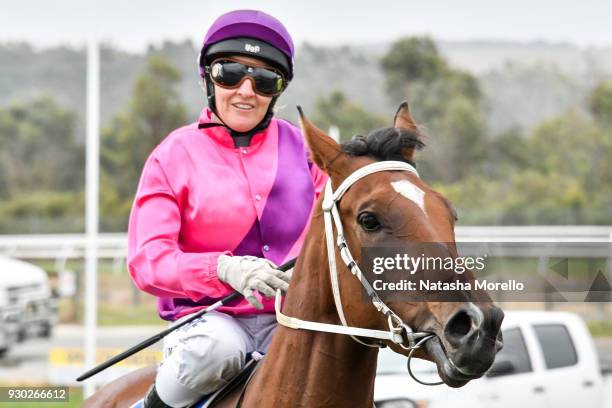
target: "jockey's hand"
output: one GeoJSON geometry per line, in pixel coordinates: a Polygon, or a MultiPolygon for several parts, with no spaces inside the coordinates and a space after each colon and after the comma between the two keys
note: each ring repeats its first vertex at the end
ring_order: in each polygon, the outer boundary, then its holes
{"type": "Polygon", "coordinates": [[[287,291],[290,278],[290,275],[277,269],[275,264],[265,259],[252,256],[232,256],[222,255],[218,257],[217,274],[220,280],[227,283],[243,295],[248,302],[257,309],[263,309],[262,303],[255,297],[254,292],[256,290],[266,297],[274,297],[277,288],[283,292],[287,291]]]}

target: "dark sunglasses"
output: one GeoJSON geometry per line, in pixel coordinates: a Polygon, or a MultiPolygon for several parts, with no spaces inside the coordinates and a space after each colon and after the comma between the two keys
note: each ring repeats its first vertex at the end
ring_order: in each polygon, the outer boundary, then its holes
{"type": "Polygon", "coordinates": [[[230,59],[222,59],[213,61],[211,65],[205,68],[213,83],[224,88],[234,89],[239,87],[249,76],[254,84],[254,91],[262,96],[271,97],[279,95],[285,88],[287,84],[282,74],[270,68],[256,67],[249,66],[230,59]]]}

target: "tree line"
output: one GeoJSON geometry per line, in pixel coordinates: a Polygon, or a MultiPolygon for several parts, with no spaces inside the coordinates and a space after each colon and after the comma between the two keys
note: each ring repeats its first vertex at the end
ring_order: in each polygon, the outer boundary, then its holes
{"type": "MultiPolygon", "coordinates": [[[[611,224],[612,212],[612,82],[600,82],[591,91],[585,109],[576,106],[529,129],[515,128],[496,134],[487,122],[487,108],[481,85],[474,75],[450,66],[440,53],[432,39],[425,37],[409,37],[397,40],[380,60],[385,82],[371,86],[385,86],[389,107],[407,99],[425,137],[426,148],[418,154],[418,169],[425,180],[450,198],[459,210],[460,224],[611,224]]],[[[81,124],[77,112],[47,94],[0,108],[0,233],[59,232],[83,231],[84,145],[75,135],[81,124]]],[[[133,83],[128,101],[103,127],[101,137],[100,211],[101,231],[125,231],[129,211],[144,161],[153,148],[173,129],[192,121],[191,109],[182,100],[181,78],[183,74],[163,52],[152,52],[133,83]]],[[[330,84],[329,93],[318,97],[311,115],[315,123],[323,129],[335,124],[344,139],[387,125],[392,112],[384,115],[357,102],[330,84]]]]}

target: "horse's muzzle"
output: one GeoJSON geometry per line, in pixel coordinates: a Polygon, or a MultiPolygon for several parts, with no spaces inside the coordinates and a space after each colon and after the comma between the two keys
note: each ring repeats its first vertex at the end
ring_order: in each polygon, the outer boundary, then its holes
{"type": "Polygon", "coordinates": [[[489,369],[493,362],[496,354],[503,346],[503,341],[501,331],[501,325],[504,315],[503,311],[493,304],[479,305],[470,302],[458,309],[448,320],[444,326],[443,333],[439,333],[438,338],[428,342],[427,347],[428,352],[438,365],[439,371],[442,378],[448,385],[457,387],[463,385],[471,379],[479,378],[489,369]]]}

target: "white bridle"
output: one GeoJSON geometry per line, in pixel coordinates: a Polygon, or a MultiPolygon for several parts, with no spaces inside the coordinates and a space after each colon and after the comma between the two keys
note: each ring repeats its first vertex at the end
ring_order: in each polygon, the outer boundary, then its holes
{"type": "Polygon", "coordinates": [[[331,283],[335,304],[342,326],[331,324],[302,320],[284,315],[281,311],[281,300],[280,289],[276,294],[275,305],[276,317],[279,324],[294,329],[301,329],[349,335],[357,342],[370,347],[384,347],[382,340],[389,340],[405,349],[413,351],[418,348],[428,339],[435,335],[429,332],[416,332],[408,325],[382,301],[365,277],[351,254],[344,237],[342,224],[337,204],[348,189],[359,180],[373,173],[384,171],[409,171],[418,176],[416,169],[408,163],[397,161],[383,161],[370,164],[355,171],[344,180],[335,192],[332,190],[331,179],[327,179],[322,206],[324,214],[325,233],[331,283]],[[335,225],[337,234],[336,243],[342,260],[352,274],[358,278],[376,309],[387,317],[389,327],[388,331],[354,327],[347,324],[342,305],[339,285],[334,246],[333,225],[335,225]],[[376,343],[367,343],[356,337],[377,339],[376,343]]]}

